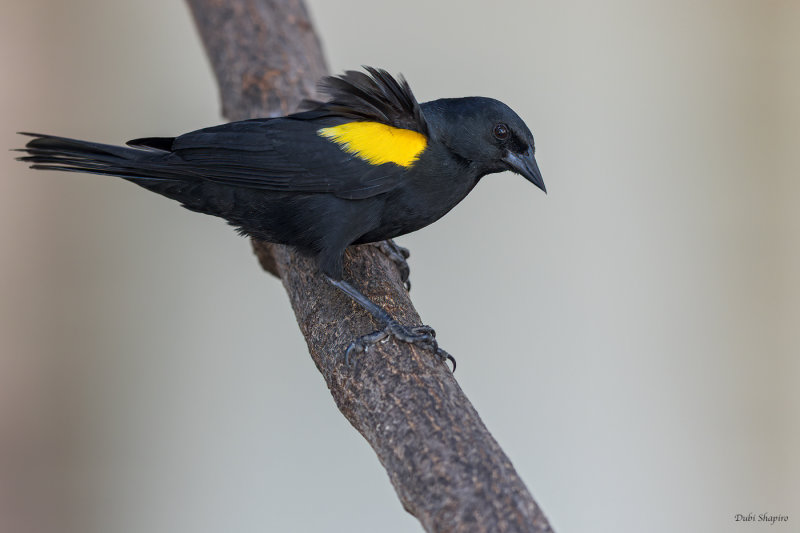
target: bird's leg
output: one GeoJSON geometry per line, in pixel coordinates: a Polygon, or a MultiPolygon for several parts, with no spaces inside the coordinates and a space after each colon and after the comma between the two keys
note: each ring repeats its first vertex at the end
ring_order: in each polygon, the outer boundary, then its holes
{"type": "Polygon", "coordinates": [[[388,312],[365,296],[346,281],[327,277],[328,281],[359,304],[377,320],[383,324],[384,328],[356,339],[347,349],[345,355],[345,362],[350,366],[352,357],[367,350],[371,346],[390,336],[404,342],[431,348],[434,352],[443,362],[449,360],[453,363],[453,372],[456,366],[455,358],[440,348],[435,338],[435,331],[429,326],[407,327],[396,321],[388,312]]]}
{"type": "Polygon", "coordinates": [[[406,290],[410,291],[411,286],[409,278],[410,274],[410,269],[406,259],[411,255],[408,249],[400,246],[392,239],[388,239],[370,244],[378,249],[394,262],[399,271],[406,290]]]}

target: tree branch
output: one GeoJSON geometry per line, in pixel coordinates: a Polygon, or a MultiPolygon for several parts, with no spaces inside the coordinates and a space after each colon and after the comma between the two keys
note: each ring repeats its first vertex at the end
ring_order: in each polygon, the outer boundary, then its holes
{"type": "MultiPolygon", "coordinates": [[[[339,409],[372,446],[386,470],[405,509],[418,518],[427,531],[512,532],[549,532],[551,527],[496,441],[492,438],[445,364],[438,361],[430,351],[392,340],[380,344],[359,355],[355,368],[344,366],[343,355],[350,341],[379,327],[366,312],[324,280],[311,259],[301,256],[289,247],[254,241],[253,246],[263,268],[281,278],[316,366],[320,370],[339,409]]],[[[293,111],[303,98],[313,96],[316,83],[327,71],[320,46],[302,0],[187,0],[219,82],[224,115],[230,120],[281,115],[293,111]]],[[[419,319],[394,264],[373,246],[350,247],[345,254],[345,278],[404,324],[421,324],[419,319]]]]}

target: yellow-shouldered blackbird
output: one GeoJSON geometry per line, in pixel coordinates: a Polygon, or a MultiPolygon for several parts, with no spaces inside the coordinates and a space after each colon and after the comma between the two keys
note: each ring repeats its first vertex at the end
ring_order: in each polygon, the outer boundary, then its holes
{"type": "Polygon", "coordinates": [[[326,102],[308,102],[308,110],[283,117],[237,121],[192,132],[176,137],[135,139],[123,147],[32,133],[20,160],[31,163],[31,168],[83,172],[117,176],[180,202],[190,210],[222,217],[244,234],[266,241],[290,245],[316,258],[320,269],[330,282],[364,307],[386,328],[354,342],[346,352],[360,351],[380,337],[391,335],[402,341],[435,345],[431,328],[403,326],[342,278],[342,255],[348,245],[382,241],[414,231],[433,223],[460,202],[484,175],[509,170],[520,174],[544,191],[545,186],[535,160],[533,135],[518,115],[502,102],[484,97],[447,98],[419,104],[403,77],[394,78],[384,70],[366,67],[368,74],[353,71],[321,81],[321,89],[330,96],[326,102]]]}

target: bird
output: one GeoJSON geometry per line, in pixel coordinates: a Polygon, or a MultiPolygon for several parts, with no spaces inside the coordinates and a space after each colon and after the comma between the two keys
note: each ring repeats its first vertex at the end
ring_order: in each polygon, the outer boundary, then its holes
{"type": "Polygon", "coordinates": [[[332,285],[354,300],[383,327],[353,341],[346,350],[346,360],[389,335],[403,342],[431,347],[444,359],[456,361],[437,346],[432,327],[403,325],[343,277],[343,253],[348,246],[386,241],[416,231],[438,220],[464,199],[484,176],[504,171],[517,173],[547,193],[535,156],[534,137],[525,122],[506,104],[488,97],[445,98],[419,103],[403,75],[393,76],[384,69],[365,66],[363,72],[354,70],[323,78],[318,85],[323,99],[305,101],[299,112],[284,116],[235,121],[171,137],[138,138],[119,146],[49,135],[19,132],[33,138],[20,150],[24,155],[17,158],[35,169],[89,173],[116,176],[181,203],[186,209],[223,218],[243,235],[273,243],[288,245],[315,259],[318,268],[332,285]]]}

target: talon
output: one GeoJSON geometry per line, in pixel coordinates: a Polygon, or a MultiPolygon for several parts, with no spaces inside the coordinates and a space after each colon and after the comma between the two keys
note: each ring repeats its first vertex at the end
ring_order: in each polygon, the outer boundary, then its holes
{"type": "Polygon", "coordinates": [[[346,350],[345,355],[345,365],[349,367],[355,366],[351,362],[351,354],[355,351],[360,352],[359,347],[356,342],[352,342],[346,350]]]}
{"type": "Polygon", "coordinates": [[[425,344],[431,346],[435,352],[439,348],[435,338],[436,333],[430,326],[424,325],[420,326],[408,327],[394,321],[387,324],[387,329],[391,335],[401,341],[419,345],[425,344]]]}
{"type": "Polygon", "coordinates": [[[371,244],[387,256],[390,260],[394,262],[399,271],[403,284],[407,291],[410,291],[411,286],[409,278],[410,274],[410,269],[406,260],[410,255],[409,250],[396,244],[393,239],[389,239],[371,244]]]}
{"type": "Polygon", "coordinates": [[[447,352],[439,348],[437,354],[440,358],[443,363],[445,363],[449,360],[452,364],[452,373],[454,373],[456,369],[456,361],[454,357],[447,352]]]}
{"type": "Polygon", "coordinates": [[[412,327],[405,326],[391,319],[383,330],[378,330],[358,338],[349,345],[345,353],[345,365],[353,367],[355,363],[355,356],[367,351],[370,346],[386,340],[391,336],[400,341],[431,349],[436,357],[442,362],[451,361],[455,370],[456,363],[454,358],[440,347],[435,337],[435,330],[429,326],[425,325],[412,327]]]}
{"type": "Polygon", "coordinates": [[[350,367],[354,366],[355,362],[354,359],[351,363],[351,354],[355,353],[356,355],[367,351],[369,347],[382,341],[388,336],[388,332],[385,330],[378,330],[358,338],[349,345],[345,353],[345,364],[350,367]]]}
{"type": "Polygon", "coordinates": [[[412,329],[415,333],[422,334],[428,334],[435,339],[436,335],[436,334],[435,330],[431,327],[426,325],[422,325],[412,328],[412,329]]]}

